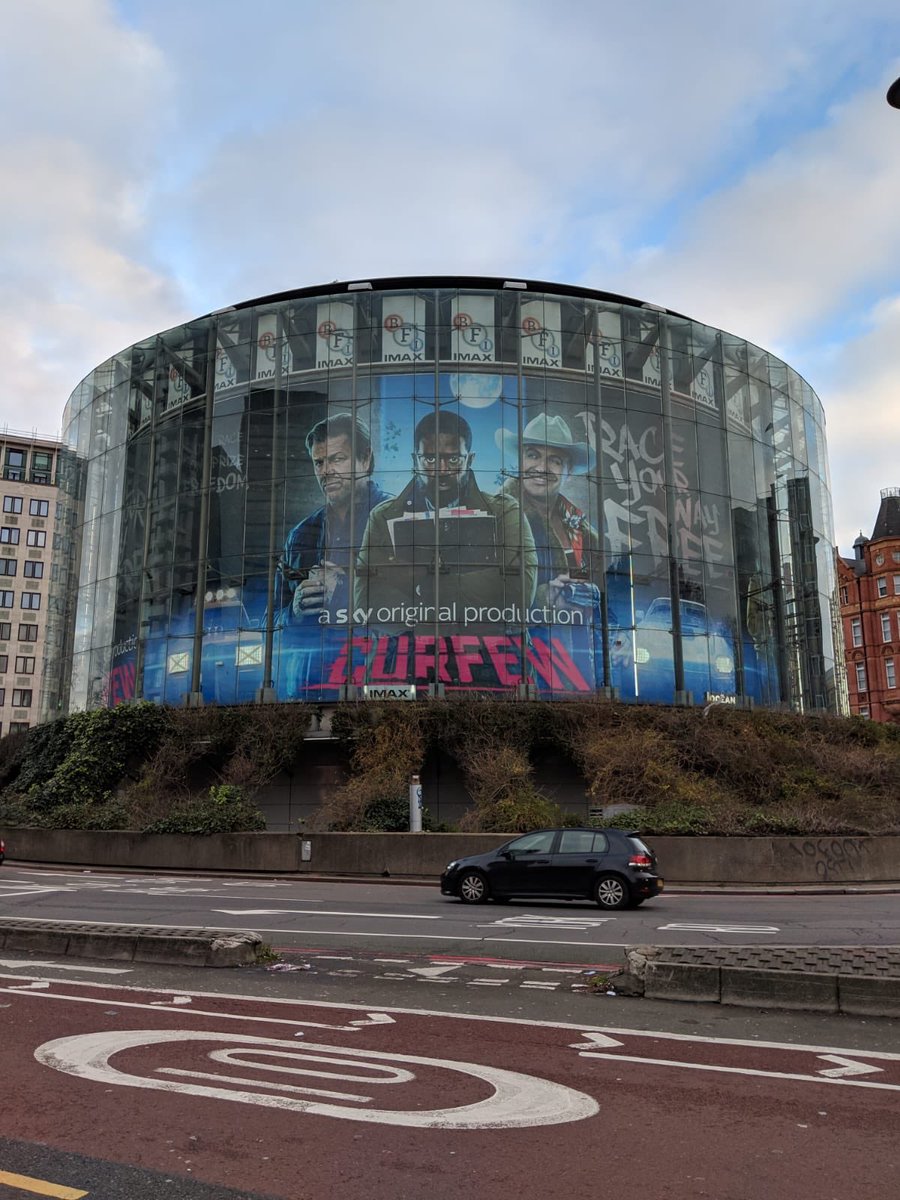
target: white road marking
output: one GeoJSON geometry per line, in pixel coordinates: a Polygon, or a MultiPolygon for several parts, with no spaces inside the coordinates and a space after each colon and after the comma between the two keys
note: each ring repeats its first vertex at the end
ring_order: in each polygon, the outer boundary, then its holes
{"type": "MultiPolygon", "coordinates": [[[[808,1053],[820,1056],[838,1054],[849,1057],[863,1055],[868,1059],[900,1064],[900,1052],[866,1051],[830,1046],[788,1043],[758,1039],[723,1038],[656,1030],[587,1026],[579,1023],[504,1016],[492,1016],[418,1007],[389,1006],[382,1010],[385,1015],[435,1018],[443,1020],[506,1025],[566,1031],[590,1038],[599,1033],[646,1040],[686,1043],[808,1053]]],[[[306,1020],[256,1016],[195,1008],[182,1010],[185,1016],[208,1016],[224,1020],[327,1029],[333,1032],[355,1032],[358,1027],[351,1025],[332,1025],[306,1020]]],[[[57,992],[31,992],[32,1000],[54,1000],[104,1006],[114,1003],[118,1009],[145,1010],[156,1013],[156,1009],[142,1002],[57,992]]],[[[900,1084],[879,1083],[851,1078],[828,1079],[817,1075],[782,1075],[778,1073],[731,1068],[738,1073],[790,1078],[805,1082],[826,1083],[833,1086],[860,1087],[900,1091],[900,1084]]],[[[336,1010],[341,1013],[366,1010],[363,1005],[344,1002],[311,1000],[301,1002],[304,1009],[336,1010]]],[[[194,999],[259,1003],[259,995],[194,991],[194,999]]],[[[124,994],[166,994],[157,989],[119,983],[103,985],[103,991],[124,994]]],[[[271,997],[264,1001],[268,1008],[298,1007],[297,998],[271,997]]],[[[99,985],[92,981],[68,980],[65,985],[72,989],[97,989],[99,985]]],[[[0,993],[20,997],[22,989],[18,987],[0,987],[0,993]]],[[[625,1056],[589,1054],[584,1057],[607,1057],[611,1062],[625,1056]]],[[[663,1065],[684,1066],[682,1061],[661,1060],[663,1065]]],[[[634,1056],[625,1061],[653,1062],[634,1056]]],[[[690,1064],[695,1069],[711,1069],[702,1064],[690,1064]]]]}
{"type": "MultiPolygon", "coordinates": [[[[594,1098],[560,1084],[529,1075],[480,1064],[309,1043],[299,1047],[294,1042],[250,1036],[235,1037],[217,1032],[173,1030],[105,1031],[61,1038],[43,1044],[34,1051],[36,1060],[47,1067],[94,1082],[212,1098],[334,1118],[424,1129],[465,1130],[527,1128],[574,1122],[593,1117],[600,1109],[594,1098]],[[261,1055],[278,1058],[281,1072],[304,1077],[320,1076],[332,1082],[336,1078],[373,1083],[398,1084],[416,1079],[412,1067],[425,1067],[476,1078],[491,1087],[491,1094],[485,1099],[455,1107],[427,1110],[350,1108],[347,1102],[359,1103],[359,1095],[342,1093],[343,1105],[259,1092],[256,1079],[237,1080],[214,1074],[176,1071],[182,1076],[226,1082],[244,1082],[245,1091],[129,1074],[110,1065],[109,1058],[130,1048],[199,1041],[218,1043],[223,1049],[208,1056],[215,1061],[227,1061],[258,1070],[261,1055]],[[341,1077],[332,1071],[320,1072],[315,1065],[324,1061],[331,1066],[344,1066],[349,1072],[341,1077]]],[[[315,1094],[315,1089],[297,1087],[292,1090],[315,1094]]]]}
{"type": "Polygon", "coordinates": [[[623,1046],[622,1042],[610,1037],[604,1033],[597,1031],[591,1031],[586,1034],[588,1040],[584,1042],[572,1043],[569,1048],[580,1050],[595,1050],[601,1047],[623,1046]]]}
{"type": "Polygon", "coordinates": [[[779,927],[769,926],[734,924],[675,923],[658,926],[658,930],[676,930],[702,932],[727,933],[777,933],[781,931],[779,927]]]}
{"type": "Polygon", "coordinates": [[[393,958],[389,959],[385,958],[376,958],[371,961],[384,964],[406,964],[413,960],[405,959],[399,959],[393,958]]]}
{"type": "Polygon", "coordinates": [[[255,915],[292,913],[296,915],[339,916],[360,917],[378,919],[442,920],[442,916],[436,915],[380,913],[349,911],[317,910],[309,915],[302,910],[290,910],[286,909],[272,910],[253,909],[249,910],[214,909],[211,911],[223,913],[227,915],[255,915]]]}
{"type": "Polygon", "coordinates": [[[50,961],[39,961],[29,960],[25,962],[16,960],[0,959],[0,967],[5,967],[16,970],[40,968],[82,972],[119,975],[132,972],[132,968],[118,968],[86,966],[79,963],[61,963],[50,961]]]}
{"type": "Polygon", "coordinates": [[[9,890],[5,888],[0,888],[0,899],[13,898],[19,896],[68,891],[69,889],[61,886],[57,887],[23,884],[11,885],[16,890],[9,890]]]}
{"type": "Polygon", "coordinates": [[[616,919],[611,917],[594,918],[590,917],[561,917],[530,914],[522,914],[501,919],[491,923],[477,926],[479,928],[496,928],[501,927],[524,928],[542,928],[568,930],[589,930],[616,919]]]}
{"type": "Polygon", "coordinates": [[[478,986],[486,986],[499,987],[509,982],[509,978],[497,979],[488,979],[481,978],[469,981],[470,984],[478,986]]]}
{"type": "Polygon", "coordinates": [[[826,1061],[830,1061],[840,1065],[829,1069],[819,1069],[818,1074],[832,1078],[882,1072],[883,1068],[877,1067],[837,1055],[820,1055],[819,1057],[826,1061]]]}
{"type": "Polygon", "coordinates": [[[542,990],[556,990],[560,985],[560,981],[525,981],[520,984],[520,987],[542,990]]]}
{"type": "Polygon", "coordinates": [[[448,965],[444,965],[414,968],[410,968],[407,973],[426,978],[436,978],[449,972],[457,970],[460,964],[452,964],[448,965]]]}
{"type": "Polygon", "coordinates": [[[375,1025],[395,1024],[393,1017],[386,1013],[381,1011],[367,1013],[366,1019],[358,1019],[349,1023],[356,1027],[377,1026],[375,1025]]]}
{"type": "MultiPolygon", "coordinates": [[[[677,1060],[669,1060],[612,1054],[582,1052],[579,1056],[583,1058],[594,1058],[622,1062],[632,1062],[647,1065],[668,1066],[690,1070],[700,1070],[760,1077],[783,1079],[841,1086],[851,1086],[875,1089],[900,1091],[900,1084],[890,1084],[840,1078],[823,1078],[821,1074],[807,1074],[776,1071],[701,1063],[694,1063],[677,1060]]],[[[786,1047],[790,1049],[808,1049],[805,1047],[786,1047]]]]}

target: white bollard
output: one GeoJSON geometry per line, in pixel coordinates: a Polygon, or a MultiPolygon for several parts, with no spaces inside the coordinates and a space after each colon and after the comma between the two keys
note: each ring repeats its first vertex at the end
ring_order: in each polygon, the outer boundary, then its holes
{"type": "Polygon", "coordinates": [[[423,805],[422,794],[422,788],[418,774],[412,774],[409,789],[409,832],[422,832],[422,809],[423,805]]]}

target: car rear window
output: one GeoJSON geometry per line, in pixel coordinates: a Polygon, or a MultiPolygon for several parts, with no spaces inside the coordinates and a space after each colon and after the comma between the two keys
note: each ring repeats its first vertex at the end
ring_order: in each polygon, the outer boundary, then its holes
{"type": "Polygon", "coordinates": [[[605,834],[588,831],[576,830],[564,830],[561,835],[558,853],[564,854],[587,853],[601,853],[606,851],[608,847],[608,841],[605,834]]]}
{"type": "Polygon", "coordinates": [[[638,853],[645,854],[653,857],[653,853],[651,849],[644,844],[641,839],[635,836],[631,836],[627,839],[638,853]]]}

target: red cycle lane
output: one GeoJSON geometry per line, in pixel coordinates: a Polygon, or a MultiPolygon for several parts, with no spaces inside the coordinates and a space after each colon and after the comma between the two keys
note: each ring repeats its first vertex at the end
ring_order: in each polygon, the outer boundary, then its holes
{"type": "Polygon", "coordinates": [[[635,1188],[664,1200],[713,1197],[717,1200],[799,1200],[892,1194],[900,1161],[896,1135],[900,1113],[900,1055],[870,1054],[825,1047],[774,1046],[618,1030],[239,997],[0,979],[5,1075],[0,1135],[289,1200],[330,1197],[420,1200],[514,1189],[517,1200],[531,1200],[564,1190],[574,1196],[635,1188]]]}

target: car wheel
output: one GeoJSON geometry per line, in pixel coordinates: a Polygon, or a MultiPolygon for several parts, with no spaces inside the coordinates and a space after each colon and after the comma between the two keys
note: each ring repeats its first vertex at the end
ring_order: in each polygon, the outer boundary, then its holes
{"type": "Polygon", "coordinates": [[[627,907],[630,901],[630,894],[627,885],[620,877],[613,875],[603,875],[596,882],[594,892],[594,900],[601,908],[610,909],[621,909],[627,907]]]}
{"type": "Polygon", "coordinates": [[[486,902],[489,895],[489,891],[486,880],[480,872],[470,871],[464,874],[460,880],[459,887],[459,896],[462,902],[468,904],[480,904],[486,902]]]}

